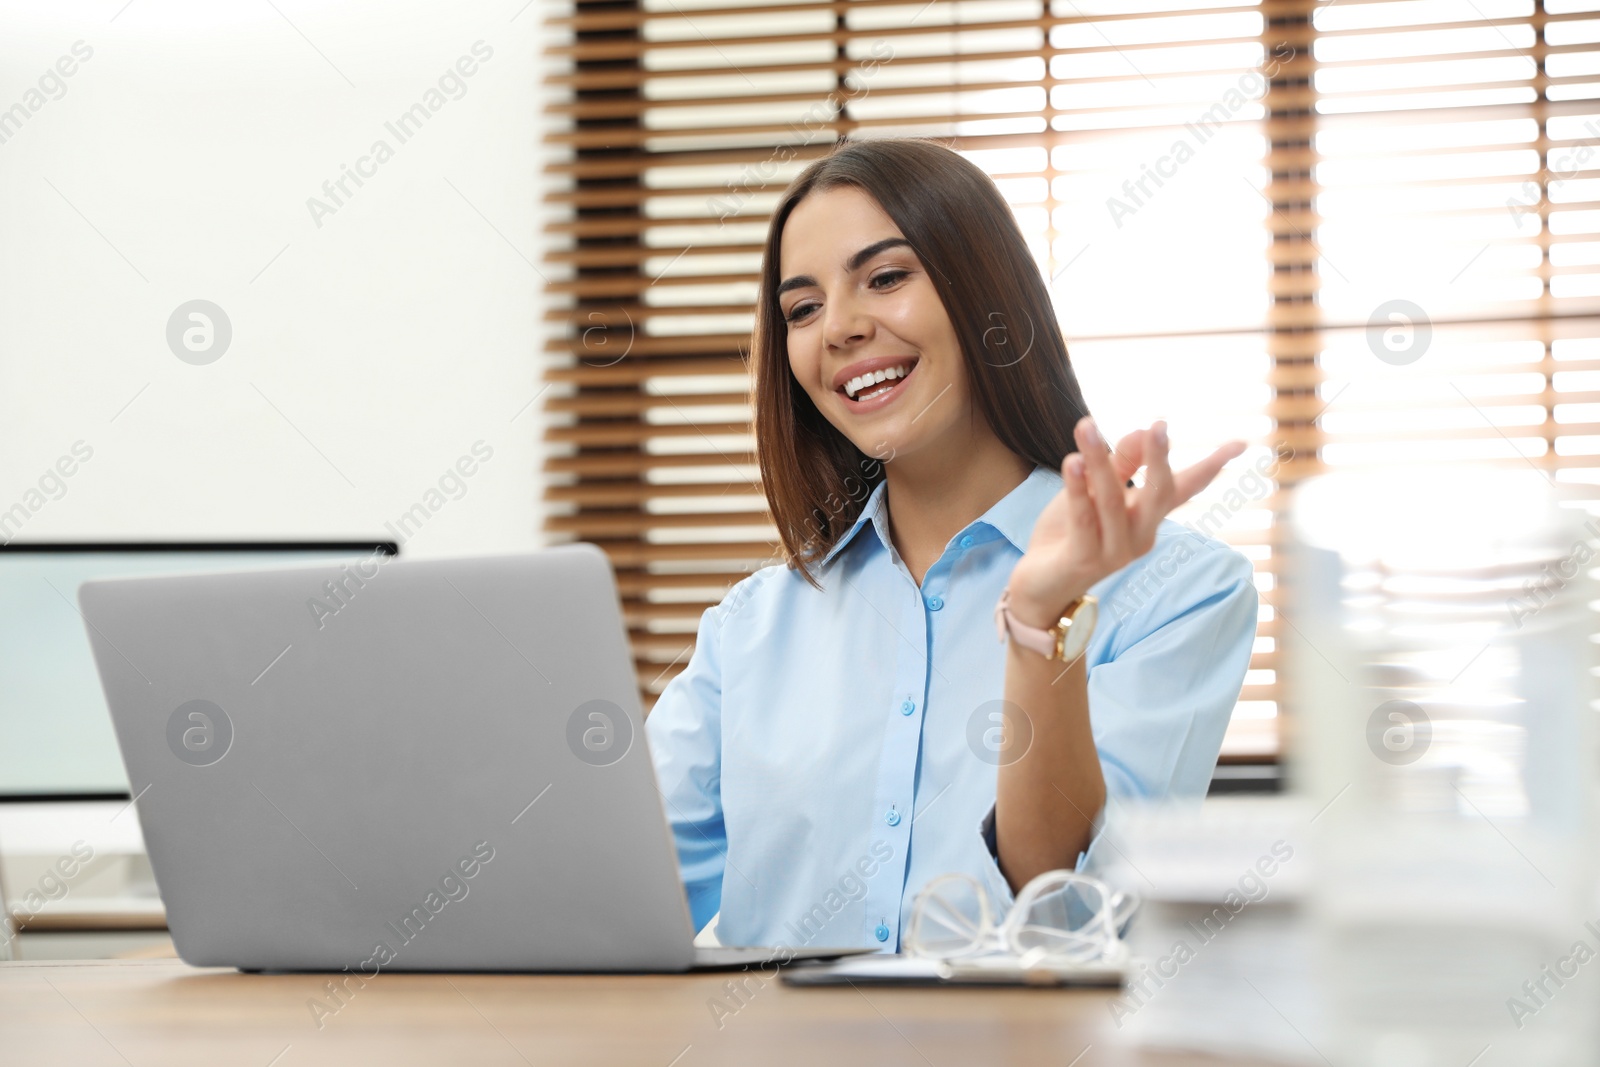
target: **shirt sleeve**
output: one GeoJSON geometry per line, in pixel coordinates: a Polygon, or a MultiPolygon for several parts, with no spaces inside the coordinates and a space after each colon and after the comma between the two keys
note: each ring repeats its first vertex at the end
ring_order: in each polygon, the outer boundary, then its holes
{"type": "MultiPolygon", "coordinates": [[[[1123,585],[1100,605],[1100,625],[1115,625],[1107,660],[1089,668],[1087,684],[1092,729],[1106,784],[1107,804],[1096,818],[1090,847],[1079,855],[1074,869],[1089,873],[1101,866],[1106,814],[1115,799],[1204,798],[1253,652],[1259,608],[1251,561],[1232,548],[1185,533],[1158,547],[1149,572],[1159,577],[1161,561],[1176,571],[1133,607],[1123,585]]],[[[1009,907],[1015,896],[997,864],[993,805],[978,826],[986,861],[983,879],[998,907],[1009,907]]]]}
{"type": "MultiPolygon", "coordinates": [[[[1251,659],[1260,605],[1250,560],[1221,542],[1201,543],[1190,559],[1168,554],[1199,538],[1184,532],[1160,558],[1176,559],[1176,574],[1128,614],[1116,631],[1108,659],[1090,671],[1088,684],[1092,725],[1110,798],[1202,798],[1206,795],[1220,749],[1251,659]]],[[[1119,597],[1112,596],[1111,611],[1120,611],[1119,597]]],[[[1162,569],[1158,560],[1152,569],[1159,578],[1162,569]]]]}
{"type": "Polygon", "coordinates": [[[698,933],[719,911],[727,842],[720,794],[721,698],[720,644],[721,606],[705,610],[698,626],[695,649],[684,671],[669,682],[646,719],[645,728],[659,788],[674,839],[693,924],[698,933]]]}

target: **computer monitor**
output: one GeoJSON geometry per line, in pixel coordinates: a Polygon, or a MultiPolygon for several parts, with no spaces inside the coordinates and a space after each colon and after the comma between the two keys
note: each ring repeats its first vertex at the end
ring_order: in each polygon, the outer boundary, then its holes
{"type": "Polygon", "coordinates": [[[76,598],[79,583],[91,578],[236,570],[398,555],[398,546],[393,541],[327,542],[141,543],[12,543],[0,546],[0,799],[84,799],[128,796],[129,787],[76,598]]]}

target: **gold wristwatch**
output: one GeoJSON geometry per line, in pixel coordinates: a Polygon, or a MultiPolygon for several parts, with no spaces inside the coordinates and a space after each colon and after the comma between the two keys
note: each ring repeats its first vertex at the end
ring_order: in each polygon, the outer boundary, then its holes
{"type": "Polygon", "coordinates": [[[1097,597],[1087,593],[1073,600],[1063,611],[1059,621],[1048,629],[1042,629],[1020,622],[1009,611],[1009,588],[996,604],[995,617],[998,636],[1002,642],[1009,636],[1020,645],[1037,653],[1051,661],[1072,662],[1082,655],[1088,644],[1097,620],[1097,597]]]}

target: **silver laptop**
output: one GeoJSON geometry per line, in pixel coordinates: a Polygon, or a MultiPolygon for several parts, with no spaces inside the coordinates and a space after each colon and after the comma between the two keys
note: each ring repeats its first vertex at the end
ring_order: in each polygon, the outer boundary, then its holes
{"type": "Polygon", "coordinates": [[[634,672],[609,562],[593,545],[575,545],[521,555],[428,561],[388,560],[220,574],[98,580],[82,583],[79,599],[176,949],[189,963],[261,970],[683,971],[845,955],[858,949],[696,948],[669,828],[642,727],[634,672]]]}

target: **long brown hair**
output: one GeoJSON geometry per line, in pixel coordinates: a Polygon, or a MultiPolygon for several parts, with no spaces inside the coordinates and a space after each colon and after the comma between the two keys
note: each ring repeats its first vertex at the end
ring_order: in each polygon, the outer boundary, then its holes
{"type": "Polygon", "coordinates": [[[1056,470],[1076,445],[1071,431],[1088,410],[1072,368],[1047,288],[1009,207],[988,175],[949,147],[929,139],[891,138],[846,142],[807,167],[787,188],[772,215],[763,255],[752,342],[754,431],[763,487],[788,564],[817,586],[811,565],[823,558],[858,516],[869,493],[883,477],[883,456],[867,456],[826,420],[794,378],[788,363],[786,326],[777,299],[781,232],[792,210],[807,194],[852,185],[873,197],[906,238],[927,270],[959,339],[975,404],[999,440],[1017,455],[1056,470]]]}

